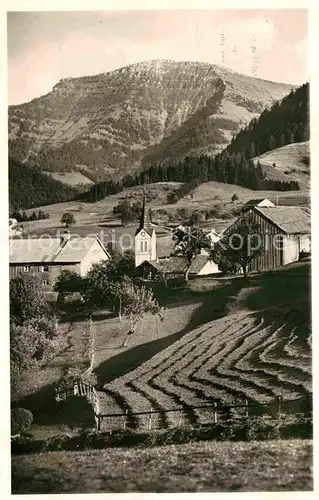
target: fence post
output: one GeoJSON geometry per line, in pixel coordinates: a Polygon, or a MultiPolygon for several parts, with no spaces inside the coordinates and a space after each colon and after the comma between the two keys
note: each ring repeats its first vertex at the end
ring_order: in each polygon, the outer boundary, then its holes
{"type": "Polygon", "coordinates": [[[248,418],[249,414],[248,400],[246,398],[245,403],[245,417],[248,418]]]}
{"type": "Polygon", "coordinates": [[[152,428],[152,406],[150,409],[149,424],[149,430],[153,429],[152,428]]]}
{"type": "Polygon", "coordinates": [[[98,415],[95,416],[96,420],[96,426],[98,431],[100,430],[101,426],[101,417],[98,415]]]}
{"type": "Polygon", "coordinates": [[[123,423],[123,429],[126,430],[127,418],[128,412],[127,408],[125,411],[125,415],[123,423]]]}
{"type": "Polygon", "coordinates": [[[182,417],[182,410],[180,410],[179,413],[178,427],[182,426],[181,425],[182,417]]]}
{"type": "Polygon", "coordinates": [[[282,396],[280,395],[276,397],[277,401],[277,418],[280,418],[280,415],[282,411],[282,396]]]}
{"type": "Polygon", "coordinates": [[[217,409],[218,405],[217,402],[214,402],[214,407],[213,418],[213,422],[216,423],[217,423],[218,419],[217,409]]]}

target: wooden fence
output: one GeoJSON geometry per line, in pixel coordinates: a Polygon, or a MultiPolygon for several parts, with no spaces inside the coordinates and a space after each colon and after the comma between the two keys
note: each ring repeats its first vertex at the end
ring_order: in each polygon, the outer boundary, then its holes
{"type": "Polygon", "coordinates": [[[56,391],[56,401],[61,401],[72,395],[85,397],[92,403],[97,430],[101,430],[103,422],[111,421],[116,426],[112,426],[112,430],[123,428],[125,430],[135,417],[145,417],[143,426],[151,430],[157,427],[158,423],[153,420],[158,416],[177,414],[173,426],[180,427],[182,423],[184,415],[188,412],[208,412],[207,423],[216,424],[221,421],[228,421],[251,417],[263,414],[267,414],[273,418],[279,419],[286,414],[290,413],[304,415],[312,413],[312,396],[291,400],[284,400],[281,396],[277,396],[273,401],[261,403],[252,403],[246,400],[242,403],[230,405],[226,405],[220,402],[212,402],[197,406],[191,406],[168,409],[155,409],[151,407],[145,411],[133,411],[126,409],[124,413],[100,413],[99,408],[99,399],[94,386],[83,382],[76,382],[71,389],[64,391],[56,391]]]}

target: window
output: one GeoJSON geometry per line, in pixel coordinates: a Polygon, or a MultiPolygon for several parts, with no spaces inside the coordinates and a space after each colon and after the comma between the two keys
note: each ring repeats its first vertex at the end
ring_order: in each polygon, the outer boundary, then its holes
{"type": "Polygon", "coordinates": [[[30,266],[23,266],[23,272],[29,272],[30,270],[30,266]]]}
{"type": "Polygon", "coordinates": [[[42,284],[45,285],[49,285],[50,284],[48,280],[42,280],[42,284]]]}
{"type": "Polygon", "coordinates": [[[143,241],[141,241],[140,246],[140,251],[143,252],[143,241]]]}
{"type": "Polygon", "coordinates": [[[147,251],[147,241],[145,241],[144,244],[144,251],[147,251]]]}
{"type": "Polygon", "coordinates": [[[49,266],[43,266],[43,271],[45,272],[49,272],[50,268],[49,270],[49,266]]]}

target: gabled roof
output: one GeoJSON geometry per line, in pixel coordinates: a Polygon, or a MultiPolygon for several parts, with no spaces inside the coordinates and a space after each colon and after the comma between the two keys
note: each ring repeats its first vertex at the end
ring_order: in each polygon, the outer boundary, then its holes
{"type": "Polygon", "coordinates": [[[252,199],[248,201],[243,205],[246,206],[258,206],[261,202],[266,201],[274,205],[271,201],[265,198],[260,198],[258,199],[252,199]]]}
{"type": "MultiPolygon", "coordinates": [[[[144,261],[140,266],[146,265],[150,265],[160,272],[163,273],[185,273],[187,268],[187,264],[185,260],[181,257],[172,256],[164,259],[153,260],[149,261],[144,261]]],[[[197,274],[201,271],[208,261],[208,257],[204,255],[197,255],[194,259],[191,265],[190,270],[190,274],[197,274]]]]}
{"type": "Polygon", "coordinates": [[[47,262],[51,260],[51,256],[57,252],[61,244],[61,240],[58,238],[20,238],[16,239],[10,239],[9,250],[9,260],[10,264],[15,263],[36,263],[47,262]]]}
{"type": "Polygon", "coordinates": [[[14,239],[10,240],[9,260],[10,264],[37,263],[78,263],[82,261],[97,240],[109,259],[110,255],[97,237],[77,238],[68,239],[63,241],[61,238],[38,238],[14,239]]]}
{"type": "Polygon", "coordinates": [[[198,274],[203,268],[207,263],[209,259],[208,260],[208,256],[204,255],[197,255],[193,260],[193,261],[190,268],[190,274],[198,274]]]}
{"type": "Polygon", "coordinates": [[[155,266],[158,270],[162,272],[175,273],[183,273],[187,270],[187,265],[184,259],[180,257],[174,256],[172,256],[167,258],[159,259],[156,261],[149,261],[152,262],[156,262],[155,266]]]}
{"type": "Polygon", "coordinates": [[[64,246],[62,246],[61,250],[54,258],[54,262],[81,262],[87,254],[97,240],[100,245],[108,257],[110,257],[108,253],[101,243],[99,239],[95,237],[87,237],[85,238],[72,238],[68,240],[64,246]]]}
{"type": "Polygon", "coordinates": [[[136,229],[135,236],[137,236],[141,231],[145,231],[150,237],[152,236],[154,231],[155,231],[154,227],[150,226],[146,226],[141,228],[140,227],[136,229]]]}
{"type": "Polygon", "coordinates": [[[307,234],[311,234],[311,224],[310,209],[305,207],[285,206],[276,206],[274,207],[254,207],[253,210],[254,210],[276,226],[282,231],[287,234],[298,234],[302,233],[307,234]]]}

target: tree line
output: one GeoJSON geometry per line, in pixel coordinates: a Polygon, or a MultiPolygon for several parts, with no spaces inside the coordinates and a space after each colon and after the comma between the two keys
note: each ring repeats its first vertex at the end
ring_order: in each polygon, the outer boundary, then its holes
{"type": "Polygon", "coordinates": [[[226,150],[229,154],[238,153],[244,154],[246,158],[253,158],[264,153],[289,144],[308,141],[310,137],[309,100],[309,82],[292,91],[280,101],[276,101],[270,109],[265,109],[258,118],[254,119],[234,137],[226,150]]]}
{"type": "Polygon", "coordinates": [[[26,165],[9,158],[9,203],[11,210],[23,210],[39,206],[43,206],[55,203],[59,203],[72,200],[78,192],[77,189],[54,179],[50,176],[40,172],[37,168],[26,165]]]}
{"type": "Polygon", "coordinates": [[[196,187],[204,182],[213,181],[237,185],[254,190],[275,190],[282,191],[299,190],[300,188],[298,183],[294,181],[282,181],[266,179],[259,162],[255,166],[253,160],[248,160],[242,153],[234,154],[230,154],[227,151],[213,158],[205,156],[198,157],[188,157],[182,162],[174,166],[158,165],[153,165],[145,172],[138,173],[134,176],[128,175],[118,182],[112,181],[104,181],[94,185],[85,193],[77,195],[77,199],[89,202],[95,202],[100,200],[111,194],[116,194],[127,188],[150,183],[170,181],[185,183],[184,185],[177,189],[173,197],[171,202],[174,202],[191,191],[196,187]]]}
{"type": "Polygon", "coordinates": [[[15,219],[18,221],[16,222],[21,222],[39,220],[49,219],[51,215],[40,210],[38,212],[34,211],[29,215],[27,214],[25,210],[21,211],[22,210],[12,210],[10,213],[10,217],[15,219]]]}
{"type": "Polygon", "coordinates": [[[258,118],[254,119],[232,139],[231,143],[219,154],[213,158],[203,155],[199,157],[186,157],[183,161],[170,165],[166,165],[162,163],[153,164],[150,168],[133,176],[127,174],[119,183],[112,180],[98,183],[93,186],[85,193],[79,196],[88,201],[97,201],[111,194],[117,194],[125,188],[143,184],[167,181],[183,182],[185,185],[176,190],[175,201],[191,191],[201,183],[209,181],[214,181],[237,185],[255,190],[276,190],[280,191],[299,190],[299,184],[294,181],[281,181],[266,179],[259,162],[255,166],[253,158],[263,153],[291,143],[300,142],[309,140],[309,85],[308,83],[292,91],[280,101],[276,101],[270,109],[265,109],[258,118]]]}

